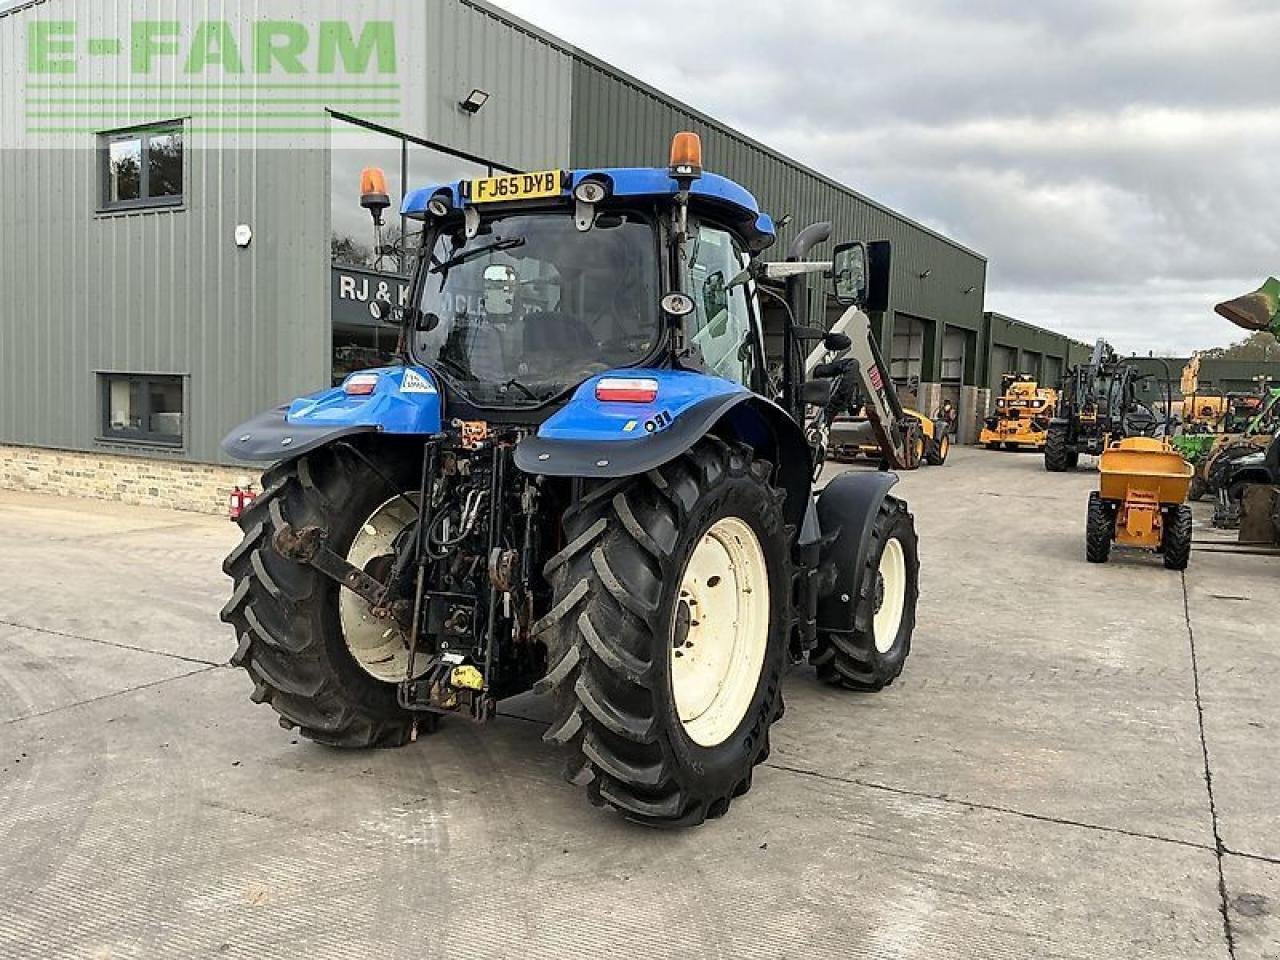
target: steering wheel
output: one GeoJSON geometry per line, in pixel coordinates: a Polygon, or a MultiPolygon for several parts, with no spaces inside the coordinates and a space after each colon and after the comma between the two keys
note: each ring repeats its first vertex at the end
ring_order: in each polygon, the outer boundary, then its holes
{"type": "Polygon", "coordinates": [[[1127,435],[1132,436],[1154,436],[1159,422],[1153,411],[1149,407],[1138,405],[1124,415],[1122,419],[1122,424],[1127,435]]]}

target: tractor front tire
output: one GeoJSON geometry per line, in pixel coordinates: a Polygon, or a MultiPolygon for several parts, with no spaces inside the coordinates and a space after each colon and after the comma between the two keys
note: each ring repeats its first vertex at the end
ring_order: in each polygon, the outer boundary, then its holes
{"type": "Polygon", "coordinates": [[[653,826],[690,826],[725,814],[732,800],[750,790],[753,768],[769,756],[769,726],[782,714],[782,684],[790,625],[791,531],[783,517],[784,492],[771,484],[771,465],[753,458],[751,448],[706,437],[679,458],[642,476],[608,481],[587,494],[564,515],[565,547],[547,563],[544,573],[553,589],[552,607],[534,629],[548,647],[549,673],[534,689],[555,696],[557,717],[543,738],[567,748],[569,780],[585,787],[593,803],[612,806],[630,820],[653,826]]]}
{"type": "MultiPolygon", "coordinates": [[[[275,548],[274,533],[287,523],[298,529],[316,525],[328,533],[328,546],[342,557],[376,507],[398,493],[363,461],[341,445],[318,449],[290,462],[272,467],[263,477],[263,492],[239,518],[244,539],[224,561],[223,571],[235,581],[233,594],[220,617],[235,628],[239,643],[230,663],[245,670],[253,681],[252,701],[271,704],[286,729],[298,728],[304,737],[327,745],[348,748],[397,747],[410,741],[415,717],[398,705],[396,685],[376,679],[356,662],[344,638],[339,612],[339,586],[313,568],[283,557],[275,548]]],[[[395,481],[406,480],[407,465],[391,460],[382,463],[382,472],[395,481]]]]}
{"type": "Polygon", "coordinates": [[[913,519],[903,501],[891,496],[884,499],[874,520],[849,632],[822,631],[809,658],[822,681],[849,689],[876,693],[889,685],[902,673],[910,649],[919,592],[918,542],[913,519]]]}
{"type": "Polygon", "coordinates": [[[1193,514],[1189,504],[1178,504],[1169,508],[1165,513],[1161,544],[1164,566],[1169,569],[1181,571],[1188,567],[1192,546],[1193,514]]]}
{"type": "Polygon", "coordinates": [[[1114,508],[1100,497],[1096,490],[1090,493],[1087,516],[1086,535],[1086,559],[1092,563],[1106,563],[1109,558],[1115,526],[1114,508]]]}
{"type": "Polygon", "coordinates": [[[1044,451],[1044,459],[1045,469],[1050,472],[1065,472],[1074,467],[1073,451],[1069,450],[1067,432],[1065,428],[1051,424],[1047,433],[1044,451]]]}

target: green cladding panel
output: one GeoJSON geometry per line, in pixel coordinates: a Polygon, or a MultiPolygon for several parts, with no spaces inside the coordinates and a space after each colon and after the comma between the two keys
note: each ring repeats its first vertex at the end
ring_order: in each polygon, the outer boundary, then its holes
{"type": "MultiPolygon", "coordinates": [[[[755,194],[764,210],[778,220],[788,214],[792,222],[780,231],[779,245],[766,255],[780,259],[797,231],[813,221],[828,219],[834,223],[833,240],[891,240],[893,251],[893,277],[889,317],[902,313],[934,321],[938,332],[946,325],[978,331],[982,324],[986,261],[978,254],[670,98],[587,57],[575,59],[569,159],[575,167],[611,165],[666,165],[671,135],[680,130],[694,130],[702,136],[705,166],[740,182],[755,194]]],[[[831,243],[814,252],[813,257],[830,256],[831,243]]],[[[926,379],[937,379],[937,371],[926,371],[926,379]]]]}

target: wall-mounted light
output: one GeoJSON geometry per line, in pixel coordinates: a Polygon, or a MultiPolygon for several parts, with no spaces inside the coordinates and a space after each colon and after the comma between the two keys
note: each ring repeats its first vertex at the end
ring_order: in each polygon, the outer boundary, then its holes
{"type": "Polygon", "coordinates": [[[932,272],[931,269],[927,269],[918,275],[921,280],[929,278],[932,272]]]}
{"type": "Polygon", "coordinates": [[[464,112],[471,115],[478,113],[481,108],[485,106],[490,97],[490,93],[478,88],[474,88],[463,100],[459,102],[459,108],[464,112]]]}
{"type": "Polygon", "coordinates": [[[970,286],[963,291],[963,295],[969,295],[976,291],[976,286],[970,286]]]}

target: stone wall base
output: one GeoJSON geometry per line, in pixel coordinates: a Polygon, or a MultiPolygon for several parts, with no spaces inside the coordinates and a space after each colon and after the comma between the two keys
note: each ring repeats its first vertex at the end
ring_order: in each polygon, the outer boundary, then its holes
{"type": "Polygon", "coordinates": [[[259,474],[252,468],[237,468],[98,452],[71,451],[21,446],[0,445],[0,488],[56,495],[120,501],[124,503],[212,514],[227,514],[229,494],[237,483],[247,478],[259,489],[259,474]]]}

